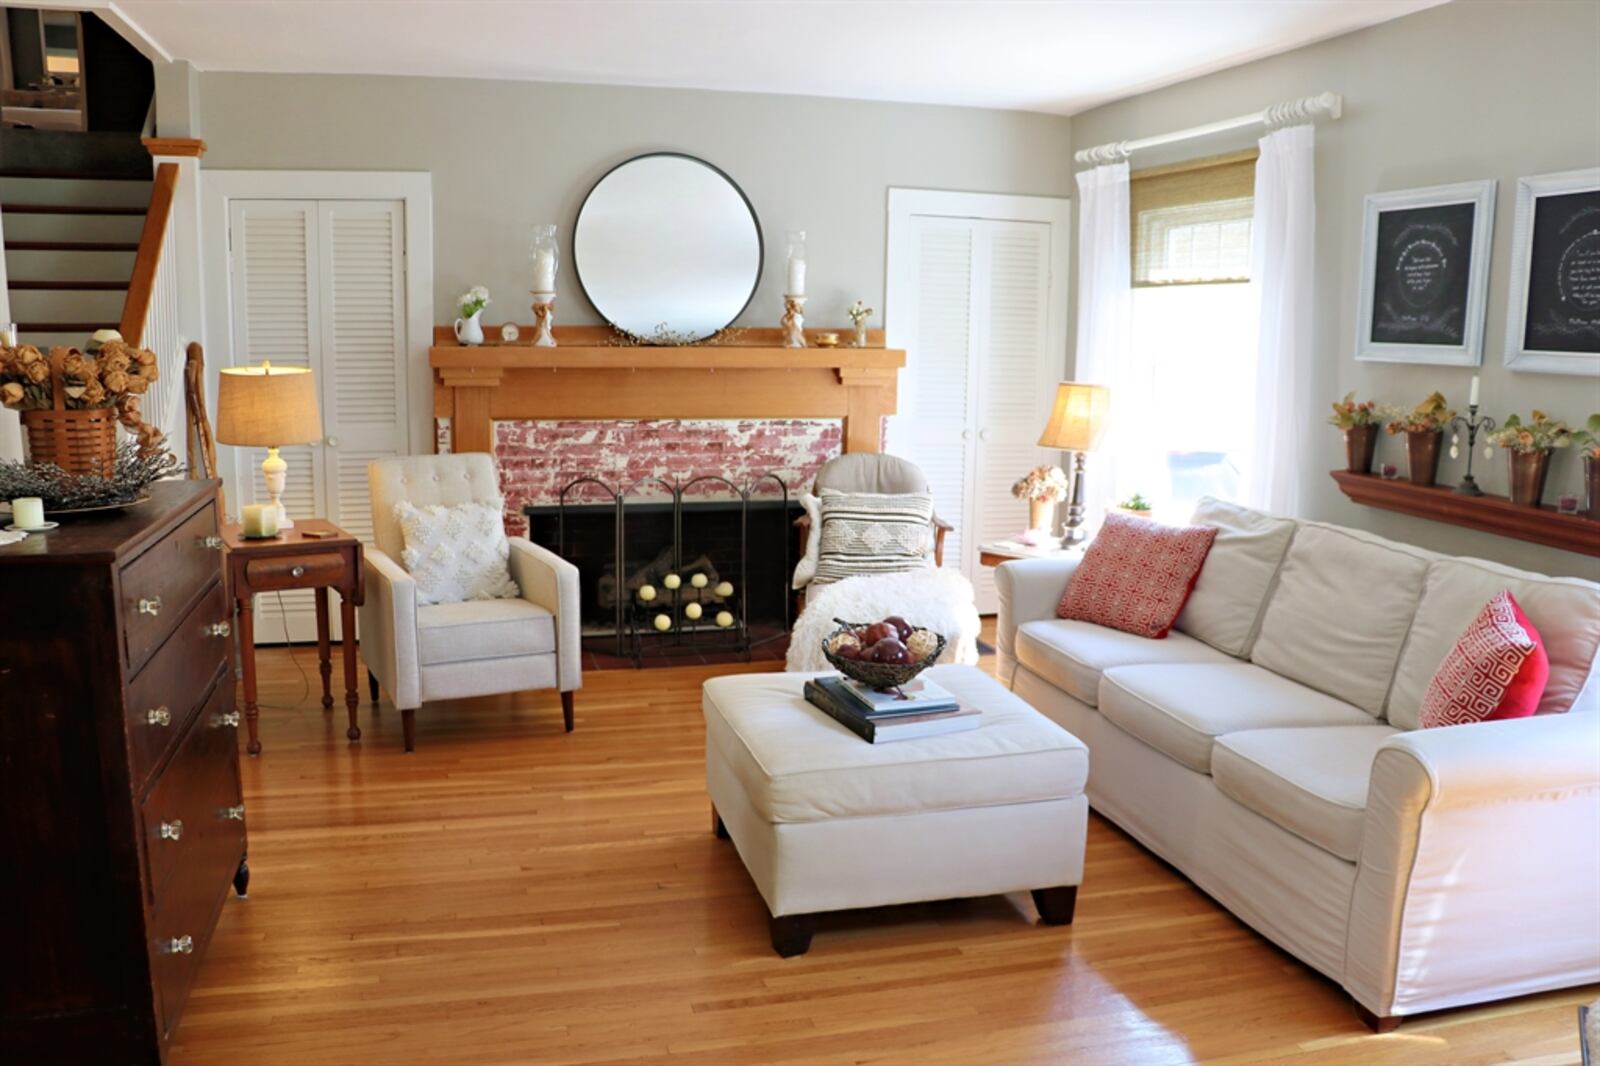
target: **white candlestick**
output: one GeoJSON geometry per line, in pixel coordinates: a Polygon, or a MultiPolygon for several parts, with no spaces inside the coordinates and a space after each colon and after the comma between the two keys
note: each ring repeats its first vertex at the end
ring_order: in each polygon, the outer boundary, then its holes
{"type": "Polygon", "coordinates": [[[805,295],[806,265],[805,260],[800,258],[791,258],[788,262],[786,295],[805,295]]]}
{"type": "Polygon", "coordinates": [[[546,248],[536,253],[533,274],[533,287],[535,292],[544,293],[554,292],[555,282],[555,258],[553,253],[546,248]]]}
{"type": "Polygon", "coordinates": [[[1469,406],[1477,406],[1479,402],[1479,377],[1475,374],[1471,380],[1469,396],[1469,406]]]}
{"type": "Polygon", "coordinates": [[[24,497],[12,500],[12,520],[14,525],[22,529],[36,529],[44,525],[44,511],[41,497],[24,497]]]}

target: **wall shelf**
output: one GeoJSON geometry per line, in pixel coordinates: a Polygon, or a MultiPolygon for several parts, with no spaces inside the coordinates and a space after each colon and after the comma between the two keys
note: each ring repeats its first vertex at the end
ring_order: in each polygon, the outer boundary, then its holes
{"type": "Polygon", "coordinates": [[[1356,503],[1591,556],[1600,556],[1600,523],[1578,515],[1562,515],[1550,506],[1535,508],[1513,504],[1505,497],[1489,495],[1475,496],[1458,495],[1451,486],[1417,486],[1403,479],[1386,479],[1374,474],[1359,474],[1337,469],[1330,473],[1345,495],[1356,503]]]}

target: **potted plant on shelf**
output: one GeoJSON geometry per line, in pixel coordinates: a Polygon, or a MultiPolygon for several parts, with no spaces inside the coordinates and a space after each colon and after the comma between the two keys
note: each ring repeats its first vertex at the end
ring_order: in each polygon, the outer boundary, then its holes
{"type": "Polygon", "coordinates": [[[1535,507],[1540,506],[1547,478],[1551,454],[1556,449],[1570,446],[1572,439],[1569,427],[1562,421],[1548,418],[1542,411],[1534,410],[1526,424],[1515,414],[1507,417],[1499,429],[1489,435],[1489,443],[1507,449],[1511,480],[1511,501],[1516,504],[1535,507]]]}
{"type": "Polygon", "coordinates": [[[1115,510],[1129,516],[1148,519],[1152,517],[1153,509],[1152,505],[1140,493],[1135,493],[1116,506],[1115,510]]]}
{"type": "Polygon", "coordinates": [[[1585,514],[1592,520],[1600,521],[1600,414],[1591,414],[1587,420],[1584,428],[1572,432],[1570,436],[1571,443],[1580,449],[1583,465],[1585,492],[1585,514]]]}
{"type": "Polygon", "coordinates": [[[1343,400],[1332,404],[1333,413],[1327,421],[1344,432],[1347,452],[1347,468],[1350,472],[1364,474],[1370,472],[1374,455],[1378,429],[1383,416],[1373,400],[1356,403],[1354,391],[1346,394],[1343,400]]]}
{"type": "Polygon", "coordinates": [[[1012,485],[1013,497],[1029,500],[1029,524],[1028,531],[1035,539],[1050,536],[1053,523],[1054,508],[1070,494],[1070,477],[1058,466],[1038,466],[1012,485]]]}
{"type": "Polygon", "coordinates": [[[1386,412],[1388,419],[1387,432],[1392,435],[1404,432],[1407,436],[1408,478],[1415,485],[1430,486],[1435,483],[1439,461],[1443,429],[1456,414],[1448,405],[1441,393],[1435,391],[1415,407],[1410,409],[1390,407],[1386,412]]]}

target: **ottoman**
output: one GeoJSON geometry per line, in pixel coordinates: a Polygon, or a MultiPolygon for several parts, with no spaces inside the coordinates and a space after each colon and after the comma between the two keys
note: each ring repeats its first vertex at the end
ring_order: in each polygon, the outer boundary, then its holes
{"type": "Polygon", "coordinates": [[[805,701],[801,687],[810,674],[749,674],[712,678],[703,685],[707,787],[712,802],[714,832],[732,840],[770,913],[773,949],[786,958],[808,950],[818,912],[1029,890],[1045,924],[1069,924],[1084,862],[1088,752],[1084,744],[975,667],[943,664],[926,675],[984,714],[980,728],[956,734],[869,745],[805,701]]]}

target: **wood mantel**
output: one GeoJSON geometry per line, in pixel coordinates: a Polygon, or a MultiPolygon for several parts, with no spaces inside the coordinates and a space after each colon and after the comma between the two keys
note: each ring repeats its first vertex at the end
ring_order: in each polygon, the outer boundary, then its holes
{"type": "MultiPolygon", "coordinates": [[[[608,327],[556,326],[557,348],[536,348],[526,343],[534,327],[520,324],[522,340],[469,347],[456,343],[451,327],[437,327],[429,361],[434,373],[434,416],[451,419],[453,448],[458,451],[492,451],[495,420],[592,419],[706,419],[842,418],[845,452],[876,452],[881,448],[882,418],[895,412],[897,371],[905,365],[905,351],[885,348],[881,331],[869,331],[869,347],[788,349],[778,344],[778,329],[745,329],[736,343],[710,346],[620,347],[604,343],[613,333],[608,327]]],[[[486,337],[499,337],[500,325],[483,327],[486,337]]],[[[851,332],[839,328],[841,340],[851,332]]]]}

